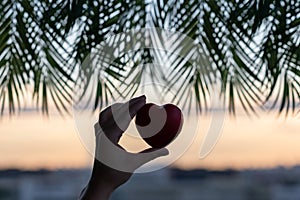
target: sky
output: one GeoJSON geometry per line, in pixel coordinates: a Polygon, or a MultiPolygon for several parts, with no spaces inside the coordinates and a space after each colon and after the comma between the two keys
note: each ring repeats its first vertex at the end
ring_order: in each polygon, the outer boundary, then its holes
{"type": "MultiPolygon", "coordinates": [[[[234,169],[257,168],[267,168],[281,166],[287,167],[300,164],[300,153],[299,149],[300,133],[299,117],[278,118],[276,114],[272,113],[264,113],[257,117],[251,117],[238,113],[236,117],[226,116],[224,123],[222,134],[215,147],[208,156],[202,159],[199,158],[199,151],[205,135],[211,123],[211,117],[207,115],[198,115],[199,122],[196,137],[189,149],[172,165],[186,169],[198,168],[221,169],[234,168],[234,169]]],[[[82,141],[77,131],[73,117],[54,115],[46,117],[41,114],[30,112],[25,112],[15,116],[5,116],[0,119],[0,169],[7,168],[34,169],[86,168],[91,167],[93,158],[82,141]]],[[[121,140],[121,144],[133,151],[143,148],[125,139],[121,140]]],[[[177,140],[180,144],[180,136],[177,140]]]]}

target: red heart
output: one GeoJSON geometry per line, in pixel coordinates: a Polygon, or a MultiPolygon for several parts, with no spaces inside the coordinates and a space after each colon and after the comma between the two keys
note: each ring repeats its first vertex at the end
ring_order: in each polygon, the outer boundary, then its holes
{"type": "Polygon", "coordinates": [[[172,104],[166,104],[161,106],[151,103],[146,104],[137,112],[135,121],[137,129],[142,138],[151,146],[155,148],[161,148],[166,146],[175,139],[180,132],[182,128],[183,122],[183,115],[180,109],[176,106],[172,104]]]}

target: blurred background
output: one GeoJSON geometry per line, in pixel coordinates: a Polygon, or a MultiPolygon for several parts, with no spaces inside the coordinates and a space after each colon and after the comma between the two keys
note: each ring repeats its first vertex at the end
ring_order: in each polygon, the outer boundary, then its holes
{"type": "Polygon", "coordinates": [[[78,83],[90,84],[90,73],[96,74],[95,90],[88,94],[91,100],[90,111],[97,113],[116,99],[126,100],[136,95],[140,88],[147,83],[160,83],[163,89],[159,96],[167,96],[186,113],[194,113],[188,116],[198,122],[196,137],[185,153],[171,165],[158,171],[134,175],[131,180],[114,193],[112,199],[164,199],[187,200],[194,199],[251,199],[294,200],[300,197],[299,105],[300,96],[300,2],[291,0],[222,1],[211,1],[135,0],[131,1],[57,0],[3,0],[0,4],[0,186],[0,200],[33,200],[76,199],[89,179],[93,159],[77,131],[72,110],[73,97],[85,94],[85,90],[79,92],[78,83]],[[213,121],[211,116],[219,110],[211,106],[211,99],[214,93],[218,94],[226,113],[221,136],[213,150],[205,158],[199,159],[200,150],[204,137],[213,121]],[[85,61],[99,49],[109,49],[109,57],[113,62],[105,62],[106,54],[102,55],[101,66],[91,65],[85,61]],[[133,38],[120,38],[111,36],[134,29],[141,32],[133,38]],[[166,35],[158,30],[168,30],[166,35]],[[160,51],[149,47],[161,47],[160,51]],[[142,31],[152,27],[159,28],[142,31]]]}
{"type": "MultiPolygon", "coordinates": [[[[130,181],[115,192],[112,199],[231,199],[298,199],[300,192],[300,171],[299,130],[298,118],[279,118],[270,113],[251,119],[245,115],[238,115],[234,118],[228,116],[225,121],[222,135],[218,143],[209,155],[203,159],[199,159],[199,154],[204,135],[210,123],[206,116],[200,117],[199,129],[197,138],[181,158],[172,165],[161,170],[144,174],[135,174],[130,181]]],[[[31,199],[75,199],[87,182],[90,176],[93,158],[84,147],[75,128],[75,124],[72,117],[63,118],[58,115],[51,115],[46,118],[34,113],[23,113],[19,116],[3,116],[0,128],[1,137],[0,144],[1,169],[0,176],[0,191],[1,199],[31,199]]]]}

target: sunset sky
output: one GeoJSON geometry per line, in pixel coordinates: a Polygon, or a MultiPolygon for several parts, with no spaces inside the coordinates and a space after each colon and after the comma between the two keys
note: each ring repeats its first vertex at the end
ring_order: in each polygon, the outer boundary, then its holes
{"type": "MultiPolygon", "coordinates": [[[[194,168],[201,167],[217,169],[232,168],[261,168],[281,166],[291,166],[300,164],[300,149],[299,145],[300,137],[299,120],[297,117],[277,118],[275,113],[265,114],[260,114],[260,117],[251,117],[241,114],[234,117],[227,116],[224,123],[222,134],[217,144],[211,153],[203,159],[199,159],[199,152],[205,134],[211,122],[211,117],[200,115],[198,128],[197,137],[188,150],[174,165],[183,168],[194,168]]],[[[50,115],[49,118],[33,112],[26,112],[16,116],[5,116],[1,118],[0,125],[0,168],[12,168],[33,169],[46,168],[50,169],[65,168],[79,168],[90,167],[92,162],[92,156],[85,148],[76,129],[75,123],[72,117],[63,117],[56,115],[50,115]]],[[[122,141],[122,143],[126,145],[126,141],[122,141]]]]}

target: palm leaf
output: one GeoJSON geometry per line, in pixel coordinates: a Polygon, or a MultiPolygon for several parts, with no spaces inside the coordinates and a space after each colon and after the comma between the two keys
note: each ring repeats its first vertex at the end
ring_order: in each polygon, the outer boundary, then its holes
{"type": "Polygon", "coordinates": [[[1,114],[7,108],[11,114],[22,107],[28,84],[33,87],[33,97],[37,105],[47,114],[52,103],[60,113],[67,112],[73,95],[74,81],[82,78],[83,82],[94,72],[99,74],[95,83],[95,91],[90,98],[94,109],[101,107],[111,98],[118,96],[128,97],[133,96],[149,75],[153,82],[162,81],[168,86],[163,90],[168,93],[173,89],[177,90],[174,100],[183,106],[188,106],[190,110],[194,108],[200,111],[208,107],[213,85],[221,83],[221,94],[230,112],[235,113],[239,105],[248,113],[255,113],[257,106],[272,104],[270,109],[277,107],[280,113],[291,110],[295,113],[300,103],[299,93],[300,85],[300,35],[300,1],[281,1],[262,0],[254,1],[245,0],[239,1],[173,1],[169,0],[139,1],[92,1],[86,0],[70,1],[56,0],[52,1],[4,0],[0,4],[0,96],[1,114]],[[80,68],[86,58],[96,52],[100,54],[93,63],[85,68],[80,68]],[[154,68],[141,66],[152,62],[171,64],[168,70],[162,66],[154,68]],[[142,28],[155,27],[171,30],[167,35],[158,29],[144,29],[142,28]],[[148,47],[158,46],[169,51],[158,51],[148,47]],[[130,29],[141,30],[139,34],[129,31],[130,29]],[[75,72],[78,68],[80,77],[76,79],[75,72]]]}

